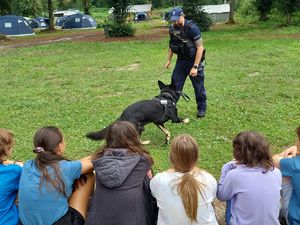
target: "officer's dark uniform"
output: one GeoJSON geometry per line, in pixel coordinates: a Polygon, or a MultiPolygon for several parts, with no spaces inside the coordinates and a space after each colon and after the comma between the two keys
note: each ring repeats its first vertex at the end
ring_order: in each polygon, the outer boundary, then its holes
{"type": "MultiPolygon", "coordinates": [[[[199,41],[201,38],[201,34],[200,30],[197,25],[190,21],[185,19],[183,28],[177,27],[172,24],[169,29],[170,37],[170,47],[173,53],[177,54],[177,59],[175,67],[172,75],[172,79],[174,79],[176,87],[176,91],[182,91],[187,75],[189,77],[192,83],[194,89],[197,105],[198,114],[204,115],[206,111],[206,91],[204,85],[204,67],[201,63],[198,67],[198,73],[196,77],[189,76],[190,72],[190,71],[194,65],[194,63],[196,52],[195,41],[199,41]],[[183,44],[184,41],[187,41],[187,43],[183,44]]],[[[176,101],[178,101],[180,97],[179,93],[177,96],[176,101]]]]}

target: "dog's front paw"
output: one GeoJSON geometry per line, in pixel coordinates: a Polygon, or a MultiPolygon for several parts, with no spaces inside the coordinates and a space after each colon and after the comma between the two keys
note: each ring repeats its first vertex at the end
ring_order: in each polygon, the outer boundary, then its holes
{"type": "Polygon", "coordinates": [[[182,120],[182,123],[187,124],[189,123],[189,118],[186,118],[182,120]]]}

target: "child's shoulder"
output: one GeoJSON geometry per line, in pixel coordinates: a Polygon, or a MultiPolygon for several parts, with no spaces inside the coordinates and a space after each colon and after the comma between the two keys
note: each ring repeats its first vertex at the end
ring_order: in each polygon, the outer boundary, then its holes
{"type": "Polygon", "coordinates": [[[17,175],[19,174],[20,175],[22,171],[22,167],[16,164],[1,164],[0,169],[1,172],[4,172],[4,174],[11,174],[8,176],[11,176],[13,174],[17,174],[17,175]]]}

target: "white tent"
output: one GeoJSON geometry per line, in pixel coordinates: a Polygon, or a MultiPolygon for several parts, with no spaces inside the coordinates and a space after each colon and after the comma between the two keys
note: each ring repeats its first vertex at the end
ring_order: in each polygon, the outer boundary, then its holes
{"type": "Polygon", "coordinates": [[[207,13],[208,13],[209,17],[212,19],[213,23],[223,22],[227,22],[229,19],[230,5],[228,4],[222,4],[218,5],[206,5],[202,7],[202,10],[207,13]]]}
{"type": "Polygon", "coordinates": [[[152,4],[145,4],[143,5],[130,5],[128,8],[128,12],[130,13],[134,13],[143,12],[148,13],[150,12],[152,8],[152,4]]]}
{"type": "Polygon", "coordinates": [[[79,13],[80,13],[80,11],[76,9],[67,9],[69,10],[65,10],[57,11],[59,10],[54,10],[53,14],[55,18],[66,16],[73,15],[79,13]]]}

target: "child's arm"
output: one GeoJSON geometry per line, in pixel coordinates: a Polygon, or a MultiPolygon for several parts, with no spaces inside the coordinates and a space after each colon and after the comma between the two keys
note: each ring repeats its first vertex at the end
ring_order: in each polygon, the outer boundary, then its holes
{"type": "Polygon", "coordinates": [[[7,164],[5,165],[11,164],[15,164],[20,166],[23,167],[23,163],[24,162],[20,161],[7,160],[3,161],[3,164],[7,164]]]}
{"type": "Polygon", "coordinates": [[[300,153],[297,147],[298,146],[293,146],[291,147],[290,147],[286,149],[284,149],[286,150],[282,152],[282,156],[285,157],[287,157],[291,155],[293,157],[297,156],[295,155],[300,155],[300,153]]]}
{"type": "Polygon", "coordinates": [[[231,178],[228,178],[227,173],[232,170],[236,168],[236,161],[231,161],[223,165],[221,172],[221,176],[217,186],[217,198],[222,201],[226,201],[232,198],[233,194],[233,184],[231,178]]]}
{"type": "Polygon", "coordinates": [[[82,167],[81,174],[85,174],[90,173],[93,171],[93,165],[91,161],[92,160],[92,156],[88,156],[86,157],[85,157],[80,160],[82,165],[82,167]]]}
{"type": "Polygon", "coordinates": [[[299,151],[297,150],[297,146],[294,146],[290,147],[286,149],[282,152],[278,154],[273,155],[272,159],[273,157],[274,166],[278,168],[279,170],[280,168],[280,160],[284,158],[291,158],[297,156],[295,155],[299,155],[299,151]]]}

